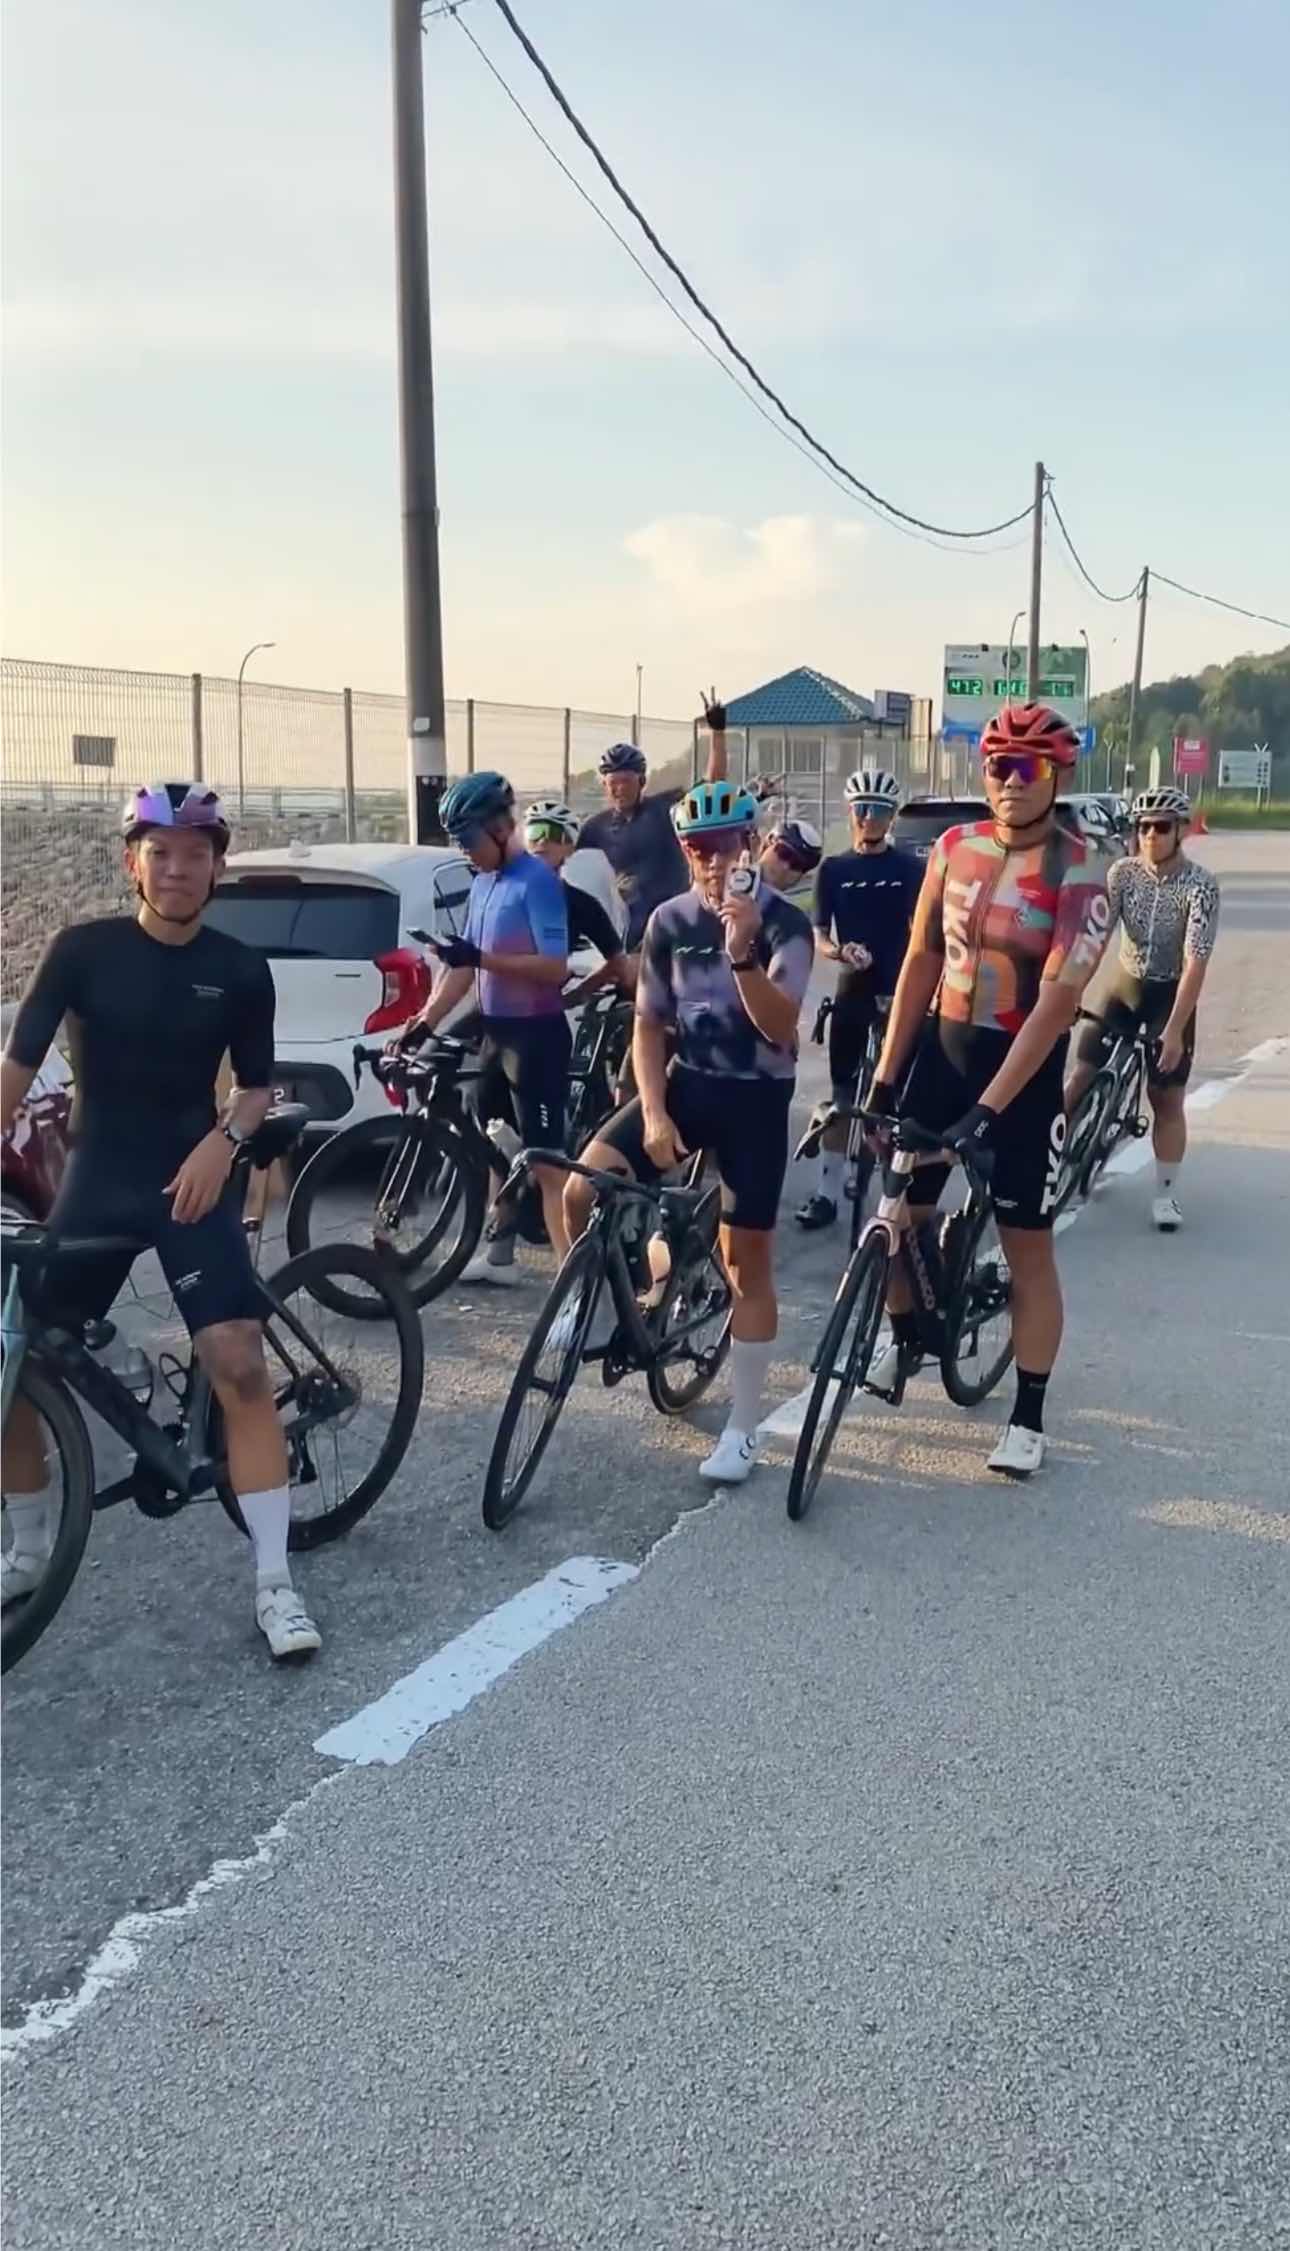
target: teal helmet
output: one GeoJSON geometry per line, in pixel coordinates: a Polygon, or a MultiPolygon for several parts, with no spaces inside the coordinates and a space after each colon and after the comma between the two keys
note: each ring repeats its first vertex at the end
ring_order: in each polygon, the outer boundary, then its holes
{"type": "Polygon", "coordinates": [[[687,836],[726,829],[755,827],[758,815],[758,802],[747,788],[728,780],[698,782],[682,796],[673,809],[673,822],[678,836],[683,839],[687,836]]]}
{"type": "Polygon", "coordinates": [[[466,775],[452,784],[443,797],[440,812],[444,829],[454,843],[463,843],[499,816],[512,814],[514,806],[514,793],[510,783],[500,774],[489,770],[466,775]]]}

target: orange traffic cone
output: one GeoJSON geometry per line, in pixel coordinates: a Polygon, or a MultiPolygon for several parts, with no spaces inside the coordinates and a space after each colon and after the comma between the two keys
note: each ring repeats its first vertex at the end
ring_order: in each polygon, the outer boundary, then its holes
{"type": "Polygon", "coordinates": [[[1192,815],[1190,821],[1190,833],[1194,836],[1203,836],[1209,833],[1207,820],[1203,810],[1197,810],[1192,815]]]}

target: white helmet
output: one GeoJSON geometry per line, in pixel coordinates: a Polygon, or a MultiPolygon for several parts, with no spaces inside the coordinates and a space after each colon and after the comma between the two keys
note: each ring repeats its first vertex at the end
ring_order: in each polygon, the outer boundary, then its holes
{"type": "Polygon", "coordinates": [[[539,801],[527,808],[524,817],[524,826],[526,833],[534,829],[543,829],[559,832],[559,840],[576,846],[580,832],[580,822],[567,805],[557,799],[539,801]]]}
{"type": "Polygon", "coordinates": [[[884,769],[867,767],[855,771],[846,780],[843,793],[846,803],[852,806],[867,805],[894,810],[899,803],[901,788],[895,775],[884,769]]]}
{"type": "Polygon", "coordinates": [[[1190,821],[1191,807],[1187,795],[1177,788],[1168,785],[1140,792],[1133,800],[1129,819],[1133,825],[1145,817],[1173,818],[1183,822],[1190,821]]]}

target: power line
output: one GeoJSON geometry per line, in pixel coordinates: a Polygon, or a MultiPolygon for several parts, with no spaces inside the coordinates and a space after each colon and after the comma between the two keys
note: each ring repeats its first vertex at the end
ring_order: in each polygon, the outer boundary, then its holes
{"type": "Polygon", "coordinates": [[[548,88],[550,93],[620,201],[636,221],[659,258],[732,357],[783,418],[834,471],[878,509],[920,531],[958,542],[990,538],[1027,520],[1033,512],[1030,505],[996,524],[966,532],[919,518],[886,499],[846,467],[789,408],[734,340],[668,251],[607,160],[513,12],[508,0],[495,0],[500,13],[548,88]]]}
{"type": "MultiPolygon", "coordinates": [[[[853,505],[857,496],[850,487],[773,416],[758,397],[673,301],[625,236],[559,154],[458,11],[464,0],[446,0],[446,4],[426,15],[451,15],[500,89],[570,185],[616,241],[666,309],[721,372],[730,381],[778,437],[790,446],[853,505]]],[[[883,516],[890,529],[947,553],[987,556],[1010,551],[1025,540],[980,547],[947,547],[943,541],[883,516]]]]}
{"type": "Polygon", "coordinates": [[[1109,603],[1121,603],[1135,599],[1139,594],[1141,583],[1141,574],[1126,593],[1116,595],[1108,594],[1090,574],[1072,540],[1053,491],[1051,479],[1047,483],[1045,498],[1061,533],[1062,538],[1076,566],[1086,583],[1099,598],[1109,603]]]}
{"type": "Polygon", "coordinates": [[[1151,566],[1150,576],[1152,580],[1199,601],[1212,605],[1254,621],[1266,623],[1279,629],[1290,631],[1290,621],[1249,609],[1184,585],[1151,566]]]}

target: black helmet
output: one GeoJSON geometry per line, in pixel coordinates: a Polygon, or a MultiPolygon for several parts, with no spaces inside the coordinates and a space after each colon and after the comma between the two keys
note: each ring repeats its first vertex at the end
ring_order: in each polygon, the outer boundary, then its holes
{"type": "Polygon", "coordinates": [[[604,776],[620,773],[628,773],[643,777],[647,770],[647,762],[643,752],[633,743],[621,742],[608,747],[599,761],[599,773],[604,776]]]}

